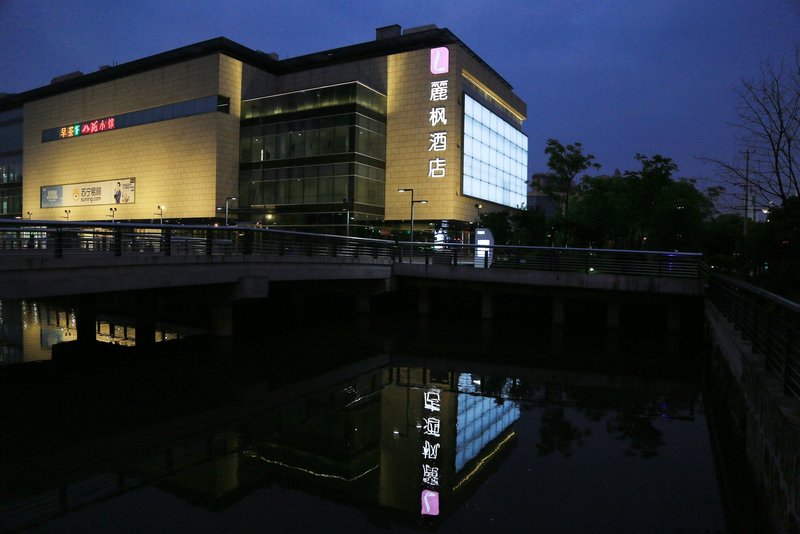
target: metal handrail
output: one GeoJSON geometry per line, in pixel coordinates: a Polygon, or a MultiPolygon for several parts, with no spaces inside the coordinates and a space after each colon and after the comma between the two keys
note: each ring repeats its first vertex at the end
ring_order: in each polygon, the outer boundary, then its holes
{"type": "Polygon", "coordinates": [[[791,301],[746,283],[715,273],[709,273],[707,296],[717,308],[741,333],[743,337],[751,342],[753,351],[764,356],[766,367],[781,379],[785,394],[800,398],[800,304],[791,301]]]}
{"type": "Polygon", "coordinates": [[[500,245],[493,246],[452,243],[445,244],[398,242],[401,257],[407,262],[412,257],[427,264],[470,265],[487,267],[583,273],[590,275],[612,274],[619,275],[694,278],[699,278],[702,254],[698,253],[655,251],[638,251],[614,249],[601,249],[500,245]],[[476,256],[476,250],[488,251],[483,255],[476,256]]]}
{"type": "Polygon", "coordinates": [[[253,227],[152,224],[0,220],[0,257],[8,254],[64,257],[64,255],[101,254],[118,256],[134,254],[186,255],[264,255],[345,256],[393,260],[396,249],[395,241],[289,231],[267,228],[253,227]]]}
{"type": "Polygon", "coordinates": [[[126,256],[135,254],[178,255],[316,256],[361,258],[366,259],[502,269],[517,269],[582,273],[589,276],[604,275],[699,278],[702,254],[657,251],[497,245],[491,246],[455,243],[410,242],[282,230],[267,227],[217,226],[166,224],[144,224],[113,222],[7,220],[0,220],[0,258],[8,254],[64,257],[84,254],[126,256]]]}

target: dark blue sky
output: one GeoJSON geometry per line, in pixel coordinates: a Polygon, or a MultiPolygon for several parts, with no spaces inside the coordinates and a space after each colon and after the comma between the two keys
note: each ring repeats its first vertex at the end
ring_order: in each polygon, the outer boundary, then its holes
{"type": "Polygon", "coordinates": [[[546,169],[545,141],[552,136],[565,143],[580,141],[606,171],[638,169],[635,153],[660,154],[673,158],[679,167],[679,176],[696,177],[713,184],[714,168],[697,160],[698,156],[729,158],[737,153],[729,123],[735,118],[737,81],[757,74],[761,61],[789,57],[800,40],[800,0],[585,0],[581,1],[527,0],[498,1],[454,0],[340,1],[172,0],[0,0],[0,92],[20,92],[47,84],[52,77],[78,69],[87,74],[105,64],[122,63],[217,36],[225,36],[251,48],[279,54],[282,59],[374,39],[374,28],[396,23],[408,28],[432,23],[450,29],[512,84],[529,106],[526,127],[530,145],[530,173],[546,169]]]}

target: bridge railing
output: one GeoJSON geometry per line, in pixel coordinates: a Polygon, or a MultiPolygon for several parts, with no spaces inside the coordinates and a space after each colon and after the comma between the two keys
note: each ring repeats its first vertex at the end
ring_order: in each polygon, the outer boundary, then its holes
{"type": "Polygon", "coordinates": [[[490,246],[449,243],[402,242],[280,230],[271,228],[161,224],[106,223],[0,219],[0,255],[48,255],[57,257],[93,254],[97,255],[122,256],[145,254],[166,255],[236,255],[345,257],[484,268],[516,269],[638,276],[698,278],[701,255],[693,253],[519,246],[490,246]]]}
{"type": "Polygon", "coordinates": [[[767,368],[778,376],[782,381],[785,394],[800,398],[800,304],[788,300],[746,283],[727,277],[716,274],[710,274],[707,292],[707,296],[716,307],[741,333],[743,337],[752,343],[752,351],[764,355],[767,368]]]}
{"type": "Polygon", "coordinates": [[[0,220],[0,255],[65,257],[91,254],[96,255],[123,256],[138,254],[177,255],[242,255],[313,256],[369,258],[394,261],[398,251],[395,241],[285,231],[256,227],[220,227],[189,225],[71,222],[0,220]]]}
{"type": "Polygon", "coordinates": [[[493,246],[473,245],[399,242],[401,262],[424,262],[428,264],[469,265],[479,268],[499,268],[603,274],[666,277],[699,278],[702,254],[673,252],[547,247],[497,245],[493,246]]]}

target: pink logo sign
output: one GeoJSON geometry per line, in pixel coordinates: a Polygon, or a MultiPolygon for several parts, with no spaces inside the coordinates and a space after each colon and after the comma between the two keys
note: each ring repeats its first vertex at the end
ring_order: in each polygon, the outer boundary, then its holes
{"type": "Polygon", "coordinates": [[[421,515],[428,515],[439,516],[439,494],[436,492],[427,489],[422,491],[421,496],[421,515]]]}
{"type": "Polygon", "coordinates": [[[449,73],[449,49],[446,47],[439,47],[430,49],[430,72],[435,75],[449,73]]]}

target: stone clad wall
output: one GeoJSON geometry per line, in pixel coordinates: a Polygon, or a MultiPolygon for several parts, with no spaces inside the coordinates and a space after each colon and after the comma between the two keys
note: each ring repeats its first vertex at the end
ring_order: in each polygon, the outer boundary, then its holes
{"type": "Polygon", "coordinates": [[[749,465],[767,504],[772,524],[777,532],[800,532],[800,464],[800,400],[784,395],[781,377],[765,368],[765,356],[753,352],[751,346],[713,304],[706,302],[706,319],[711,340],[715,351],[726,363],[734,379],[738,383],[740,399],[731,400],[731,404],[740,400],[744,406],[744,427],[746,452],[749,465]]]}
{"type": "MultiPolygon", "coordinates": [[[[167,206],[163,213],[165,219],[216,217],[216,207],[223,205],[225,197],[235,194],[238,177],[239,114],[241,103],[241,62],[218,54],[212,54],[25,103],[23,210],[32,212],[32,219],[65,219],[64,208],[42,208],[40,200],[40,187],[48,186],[84,184],[129,178],[136,178],[135,202],[117,206],[116,220],[136,220],[157,219],[157,205],[167,206]],[[42,142],[42,130],[218,94],[230,97],[230,114],[212,112],[51,142],[42,142]]],[[[71,220],[108,220],[110,203],[71,207],[71,220]]]]}

